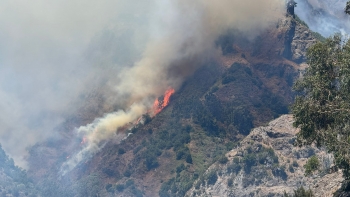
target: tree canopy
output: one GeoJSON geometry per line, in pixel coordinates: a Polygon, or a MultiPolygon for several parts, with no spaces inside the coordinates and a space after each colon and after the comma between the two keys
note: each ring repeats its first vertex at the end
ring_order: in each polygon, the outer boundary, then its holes
{"type": "Polygon", "coordinates": [[[350,180],[350,40],[344,41],[340,35],[335,35],[322,43],[320,42],[309,48],[307,55],[308,63],[309,67],[305,71],[302,78],[297,81],[294,87],[298,94],[292,108],[295,119],[295,126],[300,128],[297,138],[297,145],[308,145],[314,143],[319,146],[325,146],[327,150],[333,153],[335,158],[335,164],[344,170],[344,177],[350,180]]]}

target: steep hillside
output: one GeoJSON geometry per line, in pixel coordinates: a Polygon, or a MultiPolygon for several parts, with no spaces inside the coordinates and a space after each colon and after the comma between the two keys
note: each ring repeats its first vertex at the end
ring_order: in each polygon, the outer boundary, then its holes
{"type": "Polygon", "coordinates": [[[9,158],[4,151],[0,144],[0,196],[13,197],[17,197],[30,196],[32,197],[37,196],[40,194],[32,181],[29,180],[24,170],[14,165],[14,163],[13,159],[9,158]]]}
{"type": "Polygon", "coordinates": [[[245,136],[249,134],[252,128],[260,126],[277,117],[288,112],[288,105],[293,101],[293,94],[291,88],[294,80],[305,66],[297,64],[305,61],[305,49],[316,41],[307,27],[291,17],[282,18],[279,23],[253,40],[244,39],[239,32],[233,30],[217,40],[217,45],[220,50],[217,55],[212,58],[202,60],[202,65],[182,86],[171,98],[170,104],[161,112],[154,117],[144,116],[144,124],[139,124],[131,130],[126,130],[124,135],[119,135],[109,141],[103,146],[102,150],[91,158],[82,162],[74,169],[64,176],[58,173],[62,163],[80,148],[81,139],[70,139],[72,136],[70,132],[74,127],[93,120],[94,114],[112,110],[112,106],[106,107],[98,94],[92,93],[86,104],[82,106],[84,113],[69,120],[61,129],[62,136],[61,141],[51,141],[31,148],[29,157],[30,165],[29,174],[47,191],[53,187],[57,190],[50,196],[184,196],[189,189],[202,178],[207,170],[214,162],[223,158],[226,153],[236,147],[245,136]]]}
{"type": "Polygon", "coordinates": [[[188,196],[282,196],[284,191],[291,194],[297,188],[301,186],[305,188],[309,188],[314,192],[315,196],[333,196],[333,193],[339,189],[343,180],[341,172],[337,172],[332,171],[333,156],[313,146],[300,148],[293,145],[298,130],[292,126],[293,120],[292,115],[284,115],[279,118],[271,122],[266,126],[256,128],[233,149],[226,154],[227,160],[222,159],[210,166],[204,175],[197,180],[193,187],[187,193],[188,196]],[[306,161],[312,156],[316,156],[320,162],[320,167],[318,171],[308,176],[304,175],[306,161]]]}

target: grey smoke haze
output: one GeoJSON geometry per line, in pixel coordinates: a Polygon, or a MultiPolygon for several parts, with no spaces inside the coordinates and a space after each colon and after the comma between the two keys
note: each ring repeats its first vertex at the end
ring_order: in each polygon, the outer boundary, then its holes
{"type": "Polygon", "coordinates": [[[347,0],[331,0],[333,1],[327,0],[294,0],[298,3],[295,11],[298,16],[307,23],[311,30],[318,32],[322,35],[328,37],[336,33],[340,33],[345,35],[350,33],[350,17],[344,13],[344,10],[347,0]]]}
{"type": "Polygon", "coordinates": [[[103,90],[108,104],[121,106],[120,110],[98,118],[90,124],[77,128],[77,132],[88,139],[84,148],[65,164],[65,169],[71,169],[85,157],[95,153],[102,147],[101,142],[114,136],[120,127],[137,119],[151,107],[155,98],[163,94],[169,87],[178,88],[185,76],[181,74],[173,75],[168,71],[177,67],[184,70],[195,68],[196,65],[179,65],[178,62],[185,62],[201,54],[214,50],[215,39],[230,28],[236,28],[252,38],[268,26],[273,25],[284,12],[284,2],[280,0],[250,0],[246,1],[222,0],[215,1],[207,0],[152,0],[148,1],[122,0],[80,1],[76,0],[52,1],[35,0],[31,1],[5,0],[0,3],[0,123],[0,142],[4,148],[15,160],[18,165],[26,166],[23,157],[26,153],[25,148],[55,135],[54,128],[63,122],[67,116],[74,115],[78,109],[77,104],[83,102],[81,95],[92,90],[103,90]]]}

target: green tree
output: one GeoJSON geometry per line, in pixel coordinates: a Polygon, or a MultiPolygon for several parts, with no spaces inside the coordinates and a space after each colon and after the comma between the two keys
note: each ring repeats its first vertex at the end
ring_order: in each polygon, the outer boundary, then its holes
{"type": "Polygon", "coordinates": [[[345,11],[345,13],[350,15],[350,2],[349,0],[346,4],[345,11]]]}
{"type": "Polygon", "coordinates": [[[350,85],[350,41],[342,41],[341,35],[336,35],[321,43],[320,42],[309,48],[307,55],[308,63],[309,67],[305,71],[303,77],[297,81],[294,87],[298,94],[292,108],[292,112],[295,118],[294,126],[299,127],[300,131],[297,136],[296,145],[309,145],[314,143],[318,146],[324,146],[329,151],[333,153],[335,158],[335,162],[338,167],[344,169],[344,177],[350,180],[350,85]]]}
{"type": "Polygon", "coordinates": [[[305,175],[310,175],[310,174],[318,169],[320,165],[319,161],[317,157],[318,156],[313,155],[315,156],[310,157],[304,167],[305,167],[305,175]]]}

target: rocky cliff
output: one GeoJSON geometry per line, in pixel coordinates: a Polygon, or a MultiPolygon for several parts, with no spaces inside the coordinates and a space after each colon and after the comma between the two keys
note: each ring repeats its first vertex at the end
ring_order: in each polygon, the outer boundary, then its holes
{"type": "Polygon", "coordinates": [[[237,197],[250,196],[282,196],[284,192],[291,193],[297,188],[301,186],[305,188],[309,188],[314,192],[315,196],[332,196],[335,191],[340,187],[343,179],[340,171],[331,172],[332,162],[332,156],[328,154],[323,150],[312,146],[299,148],[294,146],[295,134],[299,131],[292,126],[293,120],[292,115],[284,115],[272,121],[266,126],[256,128],[243,140],[233,149],[226,154],[227,159],[226,163],[219,161],[210,166],[205,175],[199,179],[187,193],[188,196],[233,196],[237,197]],[[309,157],[316,155],[320,162],[320,167],[318,171],[313,174],[308,176],[304,176],[305,169],[304,166],[309,157]]]}

